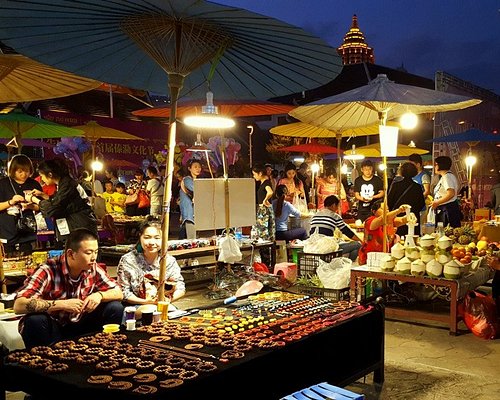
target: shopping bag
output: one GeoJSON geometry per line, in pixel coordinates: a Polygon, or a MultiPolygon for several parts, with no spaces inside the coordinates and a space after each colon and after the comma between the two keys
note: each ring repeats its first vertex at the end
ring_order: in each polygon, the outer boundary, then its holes
{"type": "Polygon", "coordinates": [[[146,208],[150,207],[150,198],[147,193],[143,190],[140,190],[138,193],[138,208],[143,209],[141,208],[146,208]]]}
{"type": "Polygon", "coordinates": [[[230,235],[226,235],[219,240],[219,252],[218,261],[225,263],[234,263],[240,261],[242,258],[242,254],[239,245],[234,236],[230,235]]]}
{"type": "Polygon", "coordinates": [[[467,327],[474,335],[484,339],[493,339],[498,336],[500,329],[497,317],[497,312],[495,302],[492,298],[477,291],[472,290],[467,293],[462,303],[459,307],[459,313],[463,318],[464,322],[467,327]]]}

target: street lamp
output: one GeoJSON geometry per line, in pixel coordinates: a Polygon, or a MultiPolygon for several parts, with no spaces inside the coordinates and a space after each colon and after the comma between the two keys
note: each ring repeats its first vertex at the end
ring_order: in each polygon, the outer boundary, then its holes
{"type": "Polygon", "coordinates": [[[418,119],[417,115],[412,112],[405,112],[400,118],[400,124],[402,129],[414,129],[418,123],[418,119]]]}

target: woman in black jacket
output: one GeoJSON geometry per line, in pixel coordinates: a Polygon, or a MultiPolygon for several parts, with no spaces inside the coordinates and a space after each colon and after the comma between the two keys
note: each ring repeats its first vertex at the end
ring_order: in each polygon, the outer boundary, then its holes
{"type": "MultiPolygon", "coordinates": [[[[420,212],[425,206],[425,201],[422,190],[422,187],[412,179],[412,178],[418,174],[416,166],[410,162],[405,162],[400,166],[397,177],[395,177],[388,192],[388,204],[389,210],[394,210],[404,204],[407,204],[411,206],[411,212],[419,219],[420,212]]],[[[403,225],[397,228],[397,234],[400,236],[408,234],[408,225],[403,225]]],[[[420,236],[420,227],[418,224],[415,228],[415,234],[420,236]]]]}
{"type": "Polygon", "coordinates": [[[41,162],[38,167],[38,171],[42,180],[47,184],[57,184],[57,190],[54,195],[50,198],[41,191],[35,190],[30,194],[26,195],[26,201],[36,203],[45,218],[53,218],[55,223],[57,239],[59,241],[64,241],[71,231],[78,228],[86,228],[97,234],[97,220],[90,206],[86,200],[82,198],[77,188],[78,182],[71,177],[67,165],[61,160],[54,159],[41,162]]]}

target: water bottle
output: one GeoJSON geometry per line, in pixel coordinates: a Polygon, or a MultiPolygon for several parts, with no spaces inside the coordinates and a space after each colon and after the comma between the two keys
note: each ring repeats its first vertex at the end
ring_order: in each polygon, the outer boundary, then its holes
{"type": "Polygon", "coordinates": [[[253,240],[257,240],[258,238],[257,230],[255,226],[252,226],[251,231],[251,239],[253,240]]]}
{"type": "Polygon", "coordinates": [[[236,229],[235,227],[235,239],[239,242],[241,242],[243,237],[242,230],[242,228],[241,227],[237,227],[236,229]]]}

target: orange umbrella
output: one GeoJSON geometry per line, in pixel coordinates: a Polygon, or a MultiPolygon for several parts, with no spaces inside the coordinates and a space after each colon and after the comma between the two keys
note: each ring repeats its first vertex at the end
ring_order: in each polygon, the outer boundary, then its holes
{"type": "Polygon", "coordinates": [[[289,152],[301,152],[315,154],[326,154],[337,153],[341,154],[342,150],[338,149],[337,147],[326,145],[320,144],[315,141],[311,141],[310,143],[305,143],[297,145],[289,146],[278,149],[278,151],[289,152]]]}
{"type": "MultiPolygon", "coordinates": [[[[226,116],[237,117],[243,117],[280,114],[286,114],[295,108],[295,106],[264,101],[254,100],[217,100],[216,105],[218,108],[218,114],[226,116]]],[[[206,99],[198,99],[196,100],[189,100],[179,101],[177,108],[177,117],[183,117],[189,115],[202,114],[202,107],[206,105],[206,99]]],[[[171,106],[162,106],[160,107],[148,108],[134,111],[132,114],[137,116],[148,117],[169,118],[170,114],[171,106]]]]}

